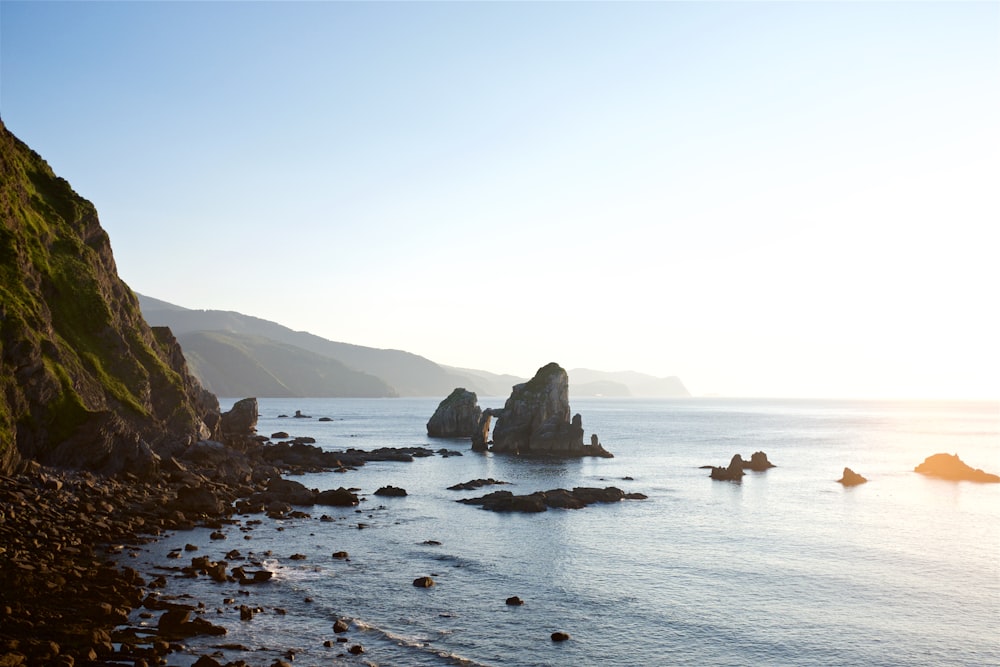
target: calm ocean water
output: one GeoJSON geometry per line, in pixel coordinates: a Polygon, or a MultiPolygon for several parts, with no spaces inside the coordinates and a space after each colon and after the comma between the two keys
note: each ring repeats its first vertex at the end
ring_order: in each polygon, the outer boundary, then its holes
{"type": "MultiPolygon", "coordinates": [[[[250,587],[171,577],[165,593],[189,593],[207,604],[207,618],[230,629],[227,637],[191,639],[191,652],[264,665],[295,649],[295,665],[1000,665],[1000,485],[945,482],[915,474],[912,467],[937,452],[957,453],[967,464],[1000,474],[1000,402],[859,402],[709,399],[705,400],[571,399],[573,409],[617,458],[562,461],[529,461],[472,453],[466,440],[430,440],[424,427],[439,399],[261,399],[258,432],[312,436],[327,450],[419,445],[463,451],[463,456],[418,459],[412,463],[372,463],[347,474],[313,474],[297,478],[311,488],[358,487],[365,498],[360,510],[311,507],[312,518],[265,522],[249,531],[230,526],[226,541],[211,541],[206,530],[176,533],[142,549],[129,563],[153,576],[169,550],[191,542],[215,560],[234,548],[276,572],[272,583],[250,587]],[[453,501],[495,490],[448,491],[452,484],[489,477],[510,482],[515,493],[579,486],[613,486],[646,494],[649,499],[532,515],[491,513],[453,501]],[[699,465],[725,465],[736,452],[746,457],[762,449],[777,467],[735,483],[713,481],[699,465]],[[348,643],[324,647],[337,617],[351,620],[348,643]],[[871,481],[853,489],[836,483],[846,465],[871,481]],[[370,494],[385,484],[407,489],[406,498],[381,498],[370,494]],[[240,603],[263,609],[250,621],[240,621],[240,603]],[[410,582],[427,574],[437,580],[434,588],[416,589],[410,582]],[[568,631],[572,640],[554,644],[551,632],[568,631]],[[277,418],[298,409],[315,419],[277,418]],[[346,646],[362,644],[364,655],[346,656],[346,646]],[[503,601],[516,594],[526,603],[510,608],[503,601]],[[330,557],[341,549],[351,555],[347,562],[330,557]],[[246,651],[218,647],[240,644],[246,651]]],[[[192,664],[194,656],[173,655],[170,665],[192,664]]],[[[501,407],[504,399],[479,399],[483,407],[501,407]]]]}

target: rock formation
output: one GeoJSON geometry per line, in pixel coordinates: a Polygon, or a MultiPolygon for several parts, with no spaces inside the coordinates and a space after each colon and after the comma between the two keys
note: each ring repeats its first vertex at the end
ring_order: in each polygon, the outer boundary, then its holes
{"type": "Polygon", "coordinates": [[[639,493],[626,493],[616,487],[606,487],[602,489],[593,487],[577,487],[571,490],[555,489],[524,495],[515,495],[509,491],[496,491],[481,497],[461,499],[455,502],[472,505],[478,505],[487,510],[498,512],[515,512],[530,513],[545,512],[548,508],[569,509],[580,509],[595,503],[609,503],[618,502],[624,499],[635,500],[647,499],[646,495],[639,493]]]}
{"type": "Polygon", "coordinates": [[[463,388],[455,388],[452,393],[439,404],[435,412],[426,425],[428,436],[445,438],[458,437],[473,437],[481,420],[482,412],[479,406],[476,394],[463,388]]]}
{"type": "MultiPolygon", "coordinates": [[[[568,398],[568,374],[557,363],[551,363],[539,369],[529,382],[515,385],[502,410],[489,411],[491,415],[497,415],[497,422],[493,431],[493,452],[526,456],[559,456],[568,457],[591,456],[613,457],[593,435],[589,446],[583,443],[584,431],[579,413],[570,420],[570,408],[568,398]]],[[[488,421],[485,428],[480,428],[477,434],[482,437],[488,429],[488,421]]]]}
{"type": "Polygon", "coordinates": [[[855,486],[868,482],[867,478],[866,478],[847,467],[845,467],[841,479],[837,480],[837,481],[845,486],[855,486]]]}
{"type": "Polygon", "coordinates": [[[94,206],[74,192],[68,182],[56,176],[42,158],[10,133],[0,121],[0,380],[0,474],[17,471],[24,460],[33,459],[49,465],[146,475],[155,469],[159,458],[213,433],[209,425],[217,422],[218,402],[191,377],[176,341],[167,329],[151,330],[142,317],[136,297],[118,276],[108,236],[101,226],[94,206]]]}
{"type": "Polygon", "coordinates": [[[744,471],[748,469],[758,472],[764,471],[775,466],[768,459],[766,453],[762,451],[758,451],[753,453],[749,461],[742,459],[741,454],[735,454],[732,458],[730,463],[727,467],[707,466],[701,467],[711,469],[710,478],[723,481],[740,481],[744,475],[744,471]]]}
{"type": "Polygon", "coordinates": [[[723,481],[741,481],[744,474],[744,462],[739,454],[734,454],[728,467],[718,467],[712,466],[710,474],[711,479],[723,481]]]}
{"type": "Polygon", "coordinates": [[[1000,483],[1000,476],[995,474],[987,473],[980,469],[974,469],[960,460],[957,454],[951,455],[944,453],[939,453],[929,457],[921,464],[915,467],[915,472],[944,479],[956,481],[971,481],[983,483],[1000,483]]]}

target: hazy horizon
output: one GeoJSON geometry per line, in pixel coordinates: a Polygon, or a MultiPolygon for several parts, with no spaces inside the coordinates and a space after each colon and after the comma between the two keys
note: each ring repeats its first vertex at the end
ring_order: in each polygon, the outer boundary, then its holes
{"type": "Polygon", "coordinates": [[[1000,6],[996,3],[685,3],[5,2],[0,4],[0,111],[8,128],[97,206],[122,278],[137,292],[187,308],[237,311],[336,341],[413,352],[440,364],[527,377],[550,360],[572,368],[679,377],[696,397],[1000,399],[1000,330],[996,225],[1000,218],[1000,6]]]}

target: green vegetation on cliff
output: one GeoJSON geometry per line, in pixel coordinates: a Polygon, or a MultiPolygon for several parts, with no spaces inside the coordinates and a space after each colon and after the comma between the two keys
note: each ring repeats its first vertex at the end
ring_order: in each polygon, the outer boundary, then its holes
{"type": "MultiPolygon", "coordinates": [[[[23,457],[46,461],[62,443],[88,429],[102,431],[79,446],[113,447],[115,439],[137,437],[157,440],[170,431],[175,437],[198,432],[204,397],[197,383],[171,359],[143,319],[135,296],[117,275],[108,235],[100,226],[95,206],[75,193],[67,181],[55,175],[42,158],[7,130],[0,120],[0,371],[0,471],[12,471],[23,457]]],[[[74,452],[75,460],[88,460],[87,452],[74,452]]]]}

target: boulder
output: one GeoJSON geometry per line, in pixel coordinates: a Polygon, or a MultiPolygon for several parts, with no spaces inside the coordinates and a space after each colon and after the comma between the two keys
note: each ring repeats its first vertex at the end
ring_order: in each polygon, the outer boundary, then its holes
{"type": "Polygon", "coordinates": [[[266,493],[269,501],[277,500],[285,502],[292,505],[310,505],[314,504],[317,494],[314,490],[309,489],[299,482],[280,478],[272,478],[267,482],[266,493]]]}
{"type": "Polygon", "coordinates": [[[421,588],[429,588],[435,586],[435,581],[431,577],[427,576],[417,577],[413,582],[413,586],[421,588]]]}
{"type": "Polygon", "coordinates": [[[1000,476],[995,474],[987,473],[980,469],[975,469],[961,461],[957,454],[950,455],[945,453],[939,453],[929,457],[922,463],[914,468],[915,472],[934,477],[955,481],[970,481],[982,483],[1000,483],[1000,476]]]}
{"type": "Polygon", "coordinates": [[[570,636],[568,633],[560,631],[551,633],[551,637],[552,641],[556,642],[560,642],[569,640],[570,636]]]}
{"type": "Polygon", "coordinates": [[[201,487],[180,487],[177,492],[177,498],[172,507],[184,513],[199,514],[205,514],[213,516],[221,514],[225,511],[225,503],[216,496],[209,488],[201,487]]]}
{"type": "Polygon", "coordinates": [[[476,394],[463,388],[455,388],[452,393],[439,404],[436,410],[426,425],[428,436],[449,438],[454,437],[471,437],[475,434],[480,422],[482,411],[479,406],[476,394]]]}
{"type": "Polygon", "coordinates": [[[374,495],[378,496],[395,497],[403,497],[408,495],[405,489],[398,487],[390,486],[382,487],[375,491],[374,495]]]}
{"type": "Polygon", "coordinates": [[[230,411],[221,414],[220,429],[225,435],[246,436],[255,434],[259,412],[256,398],[245,398],[236,402],[230,411]]]}
{"type": "Polygon", "coordinates": [[[594,437],[588,446],[583,443],[582,417],[578,414],[571,419],[568,397],[568,374],[557,363],[551,363],[539,369],[531,380],[514,386],[511,393],[498,417],[493,432],[493,452],[529,456],[552,456],[569,457],[592,456],[613,457],[594,437]]]}
{"type": "Polygon", "coordinates": [[[845,467],[843,473],[842,478],[837,481],[845,486],[853,486],[862,484],[868,481],[866,478],[847,467],[845,467]]]}
{"type": "Polygon", "coordinates": [[[328,490],[320,492],[315,499],[315,504],[330,506],[355,506],[359,504],[358,496],[347,489],[341,487],[334,490],[328,490]]]}

